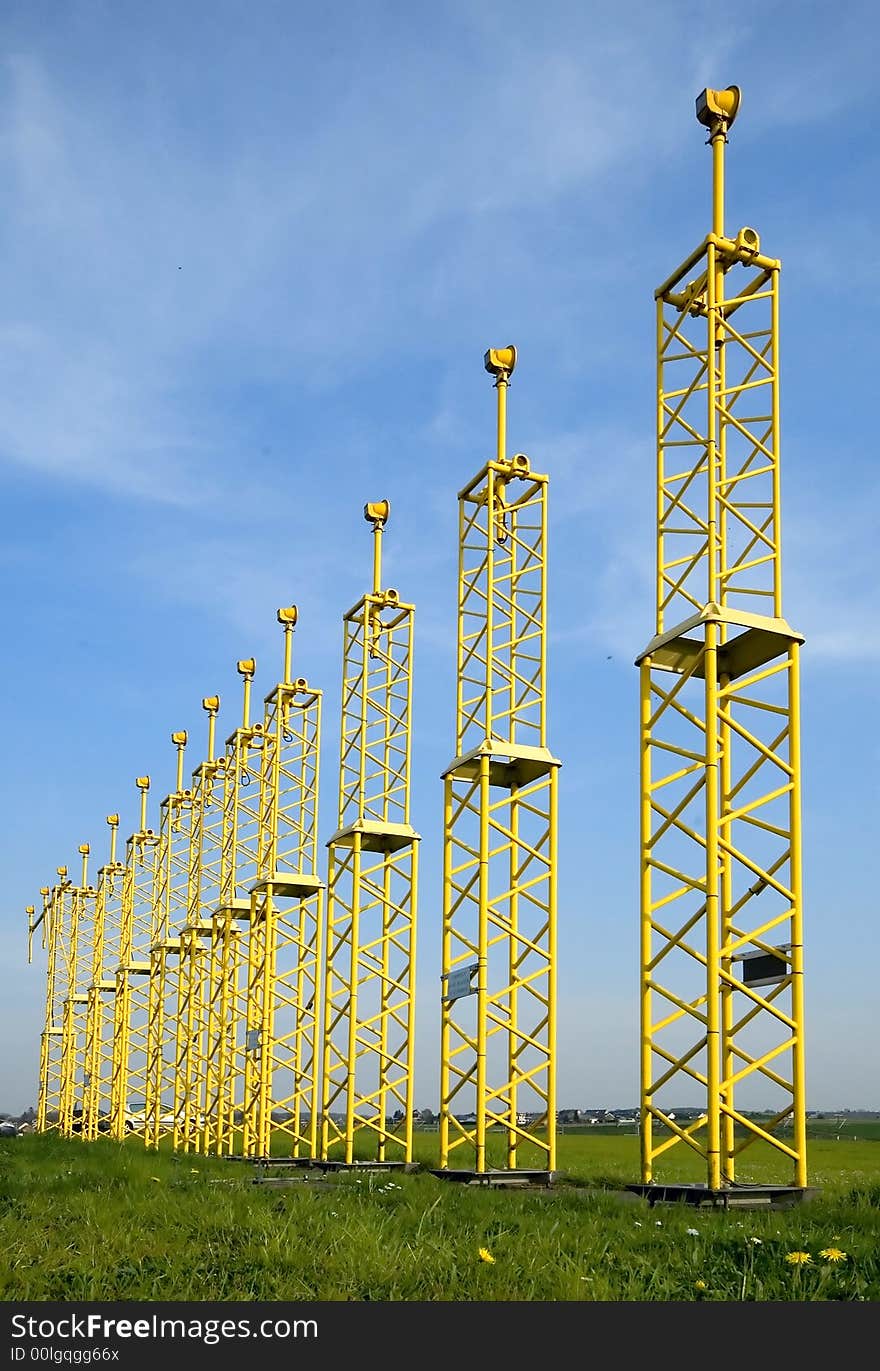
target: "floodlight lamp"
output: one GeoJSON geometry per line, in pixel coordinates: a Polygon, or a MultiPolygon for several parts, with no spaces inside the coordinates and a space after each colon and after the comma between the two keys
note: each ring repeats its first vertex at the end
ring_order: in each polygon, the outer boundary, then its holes
{"type": "Polygon", "coordinates": [[[78,850],[81,855],[89,855],[90,851],[90,847],[88,843],[84,843],[79,845],[78,850]]]}
{"type": "Polygon", "coordinates": [[[107,816],[106,820],[107,824],[113,827],[117,827],[119,823],[119,814],[112,814],[107,816]]]}
{"type": "Polygon", "coordinates": [[[243,677],[248,678],[253,676],[255,672],[255,658],[250,658],[237,661],[237,670],[243,677]]]}
{"type": "Polygon", "coordinates": [[[298,618],[298,608],[294,605],[277,609],[277,619],[280,624],[294,626],[298,618]]]}
{"type": "Polygon", "coordinates": [[[202,708],[208,712],[214,714],[219,711],[220,703],[220,697],[217,695],[209,697],[202,698],[202,708]]]}
{"type": "Polygon", "coordinates": [[[179,747],[185,747],[187,743],[187,732],[183,730],[181,731],[173,732],[171,735],[171,739],[172,743],[179,747]]]}
{"type": "Polygon", "coordinates": [[[722,128],[726,131],[731,127],[737,115],[741,101],[741,89],[734,85],[722,90],[704,89],[696,99],[696,116],[699,122],[712,131],[722,128]]]}
{"type": "Polygon", "coordinates": [[[143,791],[147,791],[150,787],[150,780],[149,776],[144,776],[136,778],[136,787],[143,791]]]}
{"type": "Polygon", "coordinates": [[[515,368],[517,357],[517,351],[515,346],[511,345],[505,348],[489,348],[485,354],[484,359],[485,368],[489,373],[499,376],[509,377],[515,368]]]}
{"type": "Polygon", "coordinates": [[[386,500],[374,502],[367,502],[364,506],[364,519],[375,527],[383,527],[387,521],[390,515],[390,502],[386,500]]]}

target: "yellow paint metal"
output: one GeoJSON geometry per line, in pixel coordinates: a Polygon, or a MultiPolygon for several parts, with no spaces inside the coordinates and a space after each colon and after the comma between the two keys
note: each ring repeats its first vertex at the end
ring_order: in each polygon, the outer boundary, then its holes
{"type": "Polygon", "coordinates": [[[179,1051],[177,1016],[179,1011],[181,938],[187,921],[192,808],[192,791],[183,785],[187,732],[179,730],[170,736],[176,750],[176,785],[161,803],[156,872],[156,895],[151,926],[148,1043],[145,1118],[145,1136],[149,1145],[156,1148],[163,1138],[173,1135],[175,1126],[175,1078],[179,1051]]]}
{"type": "Polygon", "coordinates": [[[395,589],[382,589],[381,540],[391,509],[387,501],[366,504],[363,515],[374,531],[373,586],[343,617],[343,667],[338,826],[328,844],[327,927],[322,1019],[321,1158],[332,1161],[410,1162],[412,1154],[415,981],[419,835],[410,824],[411,725],[414,606],[401,601],[395,589]]]}
{"type": "Polygon", "coordinates": [[[317,834],[322,695],[303,678],[292,679],[292,638],[298,610],[293,606],[277,611],[284,633],[284,677],[265,698],[262,737],[257,878],[251,887],[248,938],[242,1150],[248,1156],[284,1155],[314,1159],[318,1154],[318,1094],[320,986],[324,884],[317,874],[317,834]]]}
{"type": "Polygon", "coordinates": [[[60,1132],[68,1138],[81,1133],[85,1092],[88,1081],[86,1054],[88,989],[91,979],[94,937],[95,889],[87,883],[89,845],[85,843],[78,848],[82,861],[80,884],[71,888],[67,939],[65,943],[66,976],[68,993],[63,1006],[62,1041],[62,1074],[60,1132]]]}
{"type": "Polygon", "coordinates": [[[43,926],[47,952],[46,1005],[41,1044],[36,1128],[38,1132],[59,1131],[61,1121],[63,1077],[62,1047],[64,1004],[68,992],[66,950],[70,904],[69,893],[71,886],[66,867],[58,867],[59,883],[41,889],[43,908],[35,926],[43,926]]]}
{"type": "Polygon", "coordinates": [[[209,1134],[206,1115],[208,1034],[208,1013],[211,993],[210,956],[214,912],[219,904],[223,814],[223,777],[227,758],[215,758],[216,719],[220,706],[219,696],[208,696],[201,701],[208,718],[207,757],[192,772],[185,924],[180,935],[180,942],[175,1049],[173,1146],[184,1152],[202,1152],[209,1134]]]}
{"type": "Polygon", "coordinates": [[[712,231],[657,291],[657,611],[655,636],[638,659],[641,676],[641,1139],[643,1183],[657,1180],[657,1161],[682,1143],[702,1156],[711,1190],[735,1183],[739,1155],[760,1138],[792,1161],[792,1184],[806,1185],[803,1037],[801,844],[798,667],[801,638],[782,618],[779,451],[779,262],[761,253],[759,235],[748,226],[729,238],[724,223],[726,135],[740,107],[739,90],[703,93],[696,106],[712,149],[712,231]],[[782,973],[768,988],[752,985],[747,974],[750,953],[775,953],[782,973]],[[692,1097],[695,1083],[704,1099],[700,1118],[681,1125],[670,1106],[692,1097]],[[745,1114],[773,1099],[772,1118],[758,1123],[745,1114]]]}
{"type": "Polygon", "coordinates": [[[222,775],[222,812],[219,875],[219,901],[212,914],[206,1014],[204,1150],[228,1157],[238,1150],[246,1062],[248,931],[251,907],[250,893],[258,874],[260,827],[260,790],[262,766],[263,723],[250,721],[251,686],[257,664],[252,658],[239,660],[237,667],[243,683],[242,724],[227,737],[222,775]]]}
{"type": "Polygon", "coordinates": [[[458,638],[455,758],[444,774],[444,816],[440,1136],[441,1172],[469,1170],[481,1176],[495,1170],[553,1173],[556,1165],[556,939],[557,779],[559,762],[548,749],[546,708],[547,476],[533,472],[527,456],[506,454],[506,395],[516,349],[488,349],[484,366],[497,379],[497,454],[459,494],[458,638]]]}
{"type": "Polygon", "coordinates": [[[121,959],[121,896],[124,867],[116,856],[119,815],[115,814],[106,817],[110,832],[109,860],[98,870],[96,894],[91,980],[88,989],[86,1036],[86,1084],[81,1134],[85,1140],[93,1140],[109,1129],[113,1067],[114,1000],[116,992],[116,970],[121,959]]]}
{"type": "Polygon", "coordinates": [[[143,776],[135,781],[140,794],[140,826],[127,838],[122,883],[119,944],[120,958],[115,974],[116,988],[114,999],[114,1050],[111,1087],[110,1133],[121,1141],[131,1131],[146,1135],[147,1066],[150,1000],[150,952],[156,885],[157,834],[147,826],[147,798],[150,785],[149,777],[143,776]]]}

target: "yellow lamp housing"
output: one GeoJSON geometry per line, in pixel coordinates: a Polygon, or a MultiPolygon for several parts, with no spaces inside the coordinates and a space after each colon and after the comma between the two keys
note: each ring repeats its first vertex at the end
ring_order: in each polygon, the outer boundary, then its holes
{"type": "Polygon", "coordinates": [[[696,116],[699,122],[711,130],[715,130],[721,127],[729,130],[737,116],[741,102],[741,89],[734,85],[722,90],[704,89],[696,99],[696,116]]]}
{"type": "Polygon", "coordinates": [[[297,623],[298,615],[298,608],[294,605],[277,609],[277,619],[280,624],[293,626],[297,623]]]}
{"type": "Polygon", "coordinates": [[[517,357],[516,347],[511,345],[505,348],[489,348],[485,354],[484,359],[485,369],[493,375],[509,377],[515,368],[517,357]]]}
{"type": "Polygon", "coordinates": [[[384,526],[390,515],[390,503],[387,499],[382,501],[366,503],[364,507],[364,519],[375,526],[384,526]]]}

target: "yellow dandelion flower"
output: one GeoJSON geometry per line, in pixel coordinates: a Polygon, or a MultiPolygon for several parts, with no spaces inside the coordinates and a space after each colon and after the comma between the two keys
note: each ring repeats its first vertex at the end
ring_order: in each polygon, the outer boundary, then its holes
{"type": "Polygon", "coordinates": [[[495,1264],[495,1257],[485,1248],[480,1248],[478,1253],[480,1261],[490,1264],[495,1264]]]}
{"type": "Polygon", "coordinates": [[[786,1254],[786,1261],[793,1266],[800,1266],[810,1264],[812,1259],[809,1253],[802,1251],[794,1251],[786,1254]]]}
{"type": "Polygon", "coordinates": [[[706,1281],[701,1279],[697,1279],[694,1283],[694,1286],[697,1291],[704,1291],[708,1289],[708,1285],[706,1281]]]}
{"type": "Polygon", "coordinates": [[[820,1251],[819,1255],[827,1261],[831,1263],[839,1263],[847,1260],[847,1254],[838,1248],[834,1247],[829,1247],[820,1251]]]}

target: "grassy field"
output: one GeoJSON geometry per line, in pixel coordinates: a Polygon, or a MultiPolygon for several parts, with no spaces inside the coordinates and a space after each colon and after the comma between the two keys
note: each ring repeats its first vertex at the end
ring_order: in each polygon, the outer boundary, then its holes
{"type": "MultiPolygon", "coordinates": [[[[624,1189],[638,1178],[638,1138],[563,1133],[558,1144],[563,1181],[550,1194],[474,1190],[422,1173],[333,1174],[323,1183],[304,1178],[285,1190],[253,1184],[253,1168],[243,1163],[146,1152],[139,1141],[85,1143],[48,1136],[0,1140],[0,1299],[15,1300],[369,1301],[875,1301],[880,1299],[880,1138],[867,1139],[856,1129],[857,1140],[815,1136],[809,1147],[810,1180],[820,1195],[788,1210],[708,1211],[681,1205],[649,1205],[624,1189]]],[[[788,1182],[772,1155],[755,1153],[739,1180],[788,1182]]],[[[699,1164],[683,1157],[664,1179],[704,1180],[699,1164]]],[[[435,1163],[437,1134],[417,1134],[419,1160],[435,1163]]]]}

